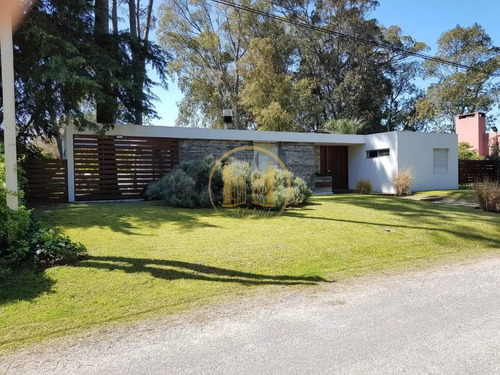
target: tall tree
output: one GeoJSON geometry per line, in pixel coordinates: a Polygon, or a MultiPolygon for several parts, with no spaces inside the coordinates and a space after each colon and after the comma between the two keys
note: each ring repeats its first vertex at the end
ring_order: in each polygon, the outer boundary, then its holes
{"type": "Polygon", "coordinates": [[[299,114],[307,110],[311,102],[311,84],[306,78],[295,82],[292,75],[288,74],[289,62],[285,57],[283,42],[286,38],[286,33],[282,29],[282,38],[273,39],[267,38],[252,38],[247,53],[239,62],[240,70],[244,83],[241,93],[240,103],[260,130],[285,131],[293,131],[300,130],[297,121],[299,114]]]}
{"type": "Polygon", "coordinates": [[[390,90],[390,83],[384,72],[387,68],[387,59],[382,50],[372,44],[383,42],[383,34],[375,19],[370,19],[369,14],[379,4],[372,0],[355,0],[351,1],[337,0],[316,1],[284,0],[275,8],[276,12],[291,20],[300,21],[314,28],[300,27],[294,28],[294,35],[297,42],[297,75],[301,78],[307,78],[315,83],[313,94],[321,109],[310,113],[307,117],[310,121],[303,123],[306,130],[320,131],[327,120],[346,118],[363,124],[360,132],[370,132],[379,131],[382,114],[381,108],[390,90]],[[313,27],[319,27],[333,32],[321,32],[313,27]],[[344,38],[339,33],[349,36],[344,38]],[[360,43],[361,39],[368,42],[360,43]]]}
{"type": "MultiPolygon", "coordinates": [[[[239,105],[242,78],[237,64],[248,50],[250,38],[257,35],[260,26],[265,25],[265,20],[255,14],[225,6],[219,6],[208,0],[165,0],[160,7],[160,21],[158,33],[160,45],[173,53],[175,59],[170,66],[170,73],[176,76],[184,96],[179,106],[178,124],[217,127],[223,127],[221,116],[223,108],[232,108],[236,127],[242,129],[249,126],[248,118],[239,105]]],[[[244,4],[261,9],[268,9],[270,4],[259,0],[243,0],[244,4]]]]}
{"type": "Polygon", "coordinates": [[[134,124],[143,125],[144,110],[144,103],[147,99],[144,92],[145,88],[147,56],[147,46],[149,42],[149,37],[153,24],[153,0],[147,0],[144,6],[140,0],[128,0],[129,19],[131,42],[131,64],[132,70],[133,90],[135,94],[131,104],[133,108],[134,124]]]}
{"type": "Polygon", "coordinates": [[[102,89],[95,98],[96,104],[96,118],[98,123],[107,124],[113,124],[116,120],[118,106],[116,95],[116,88],[112,83],[112,79],[117,70],[112,58],[107,58],[108,51],[116,49],[113,40],[110,35],[109,30],[110,25],[109,20],[109,0],[95,0],[94,11],[94,29],[95,45],[98,52],[102,59],[100,64],[95,64],[96,78],[102,89]]]}
{"type": "Polygon", "coordinates": [[[390,62],[386,75],[390,79],[391,87],[391,92],[387,99],[383,108],[384,112],[384,123],[387,131],[400,130],[421,130],[419,126],[420,122],[417,120],[415,107],[416,103],[423,95],[423,90],[417,86],[415,79],[423,76],[422,61],[412,57],[409,53],[420,52],[428,50],[427,44],[418,42],[410,36],[406,35],[402,35],[402,29],[398,26],[391,26],[387,28],[383,28],[385,44],[394,49],[387,49],[386,53],[390,62]]]}
{"type": "Polygon", "coordinates": [[[468,65],[471,69],[464,69],[435,61],[429,61],[424,64],[426,76],[437,80],[437,83],[432,84],[427,90],[425,97],[418,101],[416,106],[418,118],[428,123],[430,128],[448,132],[455,132],[454,115],[478,111],[488,111],[498,100],[500,92],[500,81],[496,75],[500,72],[500,49],[494,46],[491,39],[480,25],[475,24],[470,27],[458,26],[442,35],[438,41],[438,50],[437,57],[457,64],[468,65]]]}
{"type": "Polygon", "coordinates": [[[14,47],[16,94],[16,115],[19,138],[24,142],[37,135],[49,138],[56,137],[61,148],[61,129],[64,117],[72,117],[79,125],[84,125],[85,121],[80,105],[82,98],[98,93],[101,88],[89,71],[95,52],[95,45],[93,37],[93,8],[86,0],[60,0],[56,2],[48,0],[33,1],[32,8],[14,36],[14,47]]]}
{"type": "MultiPolygon", "coordinates": [[[[143,79],[144,90],[139,90],[131,84],[134,71],[131,54],[131,37],[129,31],[118,31],[117,2],[112,2],[113,33],[109,34],[109,7],[107,1],[71,0],[40,0],[32,3],[32,8],[14,36],[17,124],[21,140],[27,141],[37,136],[56,139],[61,147],[61,130],[69,121],[79,126],[90,126],[94,121],[102,123],[135,122],[136,98],[140,98],[143,116],[154,116],[153,96],[150,90],[154,83],[145,75],[143,79]],[[90,120],[86,114],[89,110],[95,112],[95,118],[90,120]]],[[[143,42],[140,48],[141,58],[155,67],[163,83],[166,79],[165,72],[168,55],[153,43],[143,42]]],[[[0,110],[0,123],[3,114],[0,110]]]]}
{"type": "Polygon", "coordinates": [[[154,83],[148,78],[146,67],[148,63],[154,67],[161,79],[161,83],[166,87],[165,69],[168,58],[168,54],[149,41],[149,36],[154,24],[153,9],[153,0],[148,0],[144,3],[140,0],[127,0],[125,4],[128,12],[129,29],[124,31],[119,28],[118,12],[120,3],[116,0],[112,0],[111,7],[112,35],[110,32],[109,0],[95,0],[95,32],[96,44],[104,58],[97,66],[96,76],[101,79],[104,95],[95,98],[97,109],[97,122],[104,123],[112,123],[120,119],[133,124],[142,125],[145,119],[156,115],[151,102],[155,98],[150,90],[154,83]],[[111,60],[106,60],[106,55],[110,55],[111,60]]]}
{"type": "Polygon", "coordinates": [[[413,107],[418,90],[411,82],[418,70],[417,63],[403,61],[408,58],[408,53],[389,53],[382,43],[418,51],[426,46],[400,34],[399,28],[391,29],[392,33],[386,33],[370,15],[379,3],[374,0],[282,0],[278,2],[263,0],[241,0],[238,5],[285,18],[281,21],[244,9],[227,5],[215,5],[209,0],[165,0],[162,5],[159,37],[162,47],[175,52],[175,63],[170,65],[170,73],[177,76],[184,97],[181,102],[178,123],[183,125],[222,126],[220,114],[223,108],[233,108],[240,128],[253,128],[283,130],[322,131],[327,120],[348,119],[360,124],[359,133],[370,133],[406,126],[412,114],[408,107],[413,107]],[[385,115],[390,118],[383,122],[385,115]]]}

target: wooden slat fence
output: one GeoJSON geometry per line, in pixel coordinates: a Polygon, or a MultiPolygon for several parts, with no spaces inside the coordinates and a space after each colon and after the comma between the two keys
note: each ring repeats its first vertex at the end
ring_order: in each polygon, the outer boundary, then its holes
{"type": "Polygon", "coordinates": [[[459,184],[469,184],[473,183],[477,181],[492,180],[498,180],[499,176],[499,172],[500,166],[499,162],[483,160],[459,160],[459,184]]]}
{"type": "Polygon", "coordinates": [[[27,184],[25,191],[25,198],[28,203],[61,203],[68,202],[67,167],[67,160],[49,160],[31,161],[27,160],[23,166],[26,172],[27,184]]]}
{"type": "Polygon", "coordinates": [[[144,190],[148,183],[158,180],[179,164],[179,144],[177,139],[122,136],[106,136],[102,137],[90,135],[74,135],[74,144],[75,201],[135,199],[141,198],[144,190]]]}

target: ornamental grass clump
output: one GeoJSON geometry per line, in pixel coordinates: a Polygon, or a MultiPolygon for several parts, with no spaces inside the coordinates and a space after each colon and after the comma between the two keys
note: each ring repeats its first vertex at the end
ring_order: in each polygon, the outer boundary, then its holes
{"type": "Polygon", "coordinates": [[[484,211],[500,213],[500,182],[488,181],[482,182],[476,182],[474,185],[474,189],[476,193],[480,206],[484,211]]]}
{"type": "Polygon", "coordinates": [[[407,196],[411,194],[410,188],[413,180],[413,177],[411,171],[407,170],[401,170],[396,176],[393,181],[395,190],[395,195],[398,196],[407,196]]]}
{"type": "Polygon", "coordinates": [[[371,194],[373,190],[373,186],[372,182],[368,179],[358,179],[358,181],[356,183],[355,192],[359,194],[371,194]]]}

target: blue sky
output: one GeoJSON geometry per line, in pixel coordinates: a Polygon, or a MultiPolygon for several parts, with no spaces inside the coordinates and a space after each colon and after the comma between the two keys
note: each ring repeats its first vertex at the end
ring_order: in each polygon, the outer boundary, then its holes
{"type": "MultiPolygon", "coordinates": [[[[482,26],[490,36],[496,45],[500,45],[500,29],[499,25],[500,11],[500,0],[494,0],[379,0],[380,6],[373,12],[371,16],[378,19],[379,23],[384,26],[397,25],[401,27],[405,35],[411,35],[414,39],[427,43],[431,49],[427,54],[434,54],[436,50],[436,42],[441,34],[453,28],[457,25],[470,26],[476,22],[482,26]]],[[[181,100],[182,95],[175,82],[170,82],[168,91],[158,88],[153,91],[160,99],[155,105],[161,119],[152,121],[154,125],[174,126],[178,111],[176,103],[181,100]]]]}

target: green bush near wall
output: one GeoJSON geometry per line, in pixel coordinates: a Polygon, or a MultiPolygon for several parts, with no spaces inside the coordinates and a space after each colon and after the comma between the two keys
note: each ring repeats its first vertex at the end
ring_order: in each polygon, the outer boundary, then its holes
{"type": "MultiPolygon", "coordinates": [[[[211,205],[208,189],[210,173],[215,164],[215,160],[213,156],[207,156],[202,161],[189,163],[182,163],[161,179],[153,183],[149,184],[145,192],[145,198],[149,200],[164,200],[167,205],[174,207],[184,207],[188,208],[201,207],[210,207],[211,205]]],[[[212,189],[216,192],[222,189],[222,170],[219,165],[214,171],[211,183],[212,189]]],[[[219,194],[214,193],[213,200],[218,201],[222,198],[219,194]]]]}
{"type": "MultiPolygon", "coordinates": [[[[195,162],[182,163],[159,181],[150,184],[146,189],[145,198],[149,200],[164,200],[167,205],[174,207],[184,207],[188,208],[203,207],[211,207],[212,203],[217,207],[222,205],[224,184],[223,179],[223,168],[231,168],[233,177],[245,184],[246,197],[242,206],[259,208],[263,206],[254,203],[254,199],[261,203],[266,199],[267,189],[265,172],[251,167],[249,163],[232,159],[223,161],[222,165],[215,166],[215,158],[209,155],[201,161],[195,162]],[[210,175],[213,170],[212,177],[209,184],[210,175]]],[[[305,204],[313,193],[304,180],[289,173],[291,187],[289,192],[286,172],[276,168],[274,176],[273,194],[274,202],[274,207],[263,207],[267,209],[280,209],[284,204],[288,195],[288,206],[299,206],[305,204]]]]}
{"type": "Polygon", "coordinates": [[[73,261],[86,254],[86,250],[84,246],[78,243],[74,243],[66,236],[60,234],[53,230],[41,226],[31,215],[31,211],[26,209],[23,205],[24,203],[22,189],[26,182],[24,174],[21,168],[18,169],[19,200],[21,204],[17,211],[10,209],[7,205],[7,192],[5,180],[5,160],[3,143],[0,143],[0,279],[9,276],[16,267],[31,266],[35,268],[51,266],[57,264],[73,261]]]}
{"type": "MultiPolygon", "coordinates": [[[[7,247],[22,236],[28,229],[30,213],[22,205],[18,211],[11,210],[7,206],[7,194],[5,170],[5,159],[3,143],[0,143],[0,251],[7,247]]],[[[20,201],[22,204],[22,195],[20,201]]],[[[22,176],[21,172],[18,176],[22,176]]]]}

